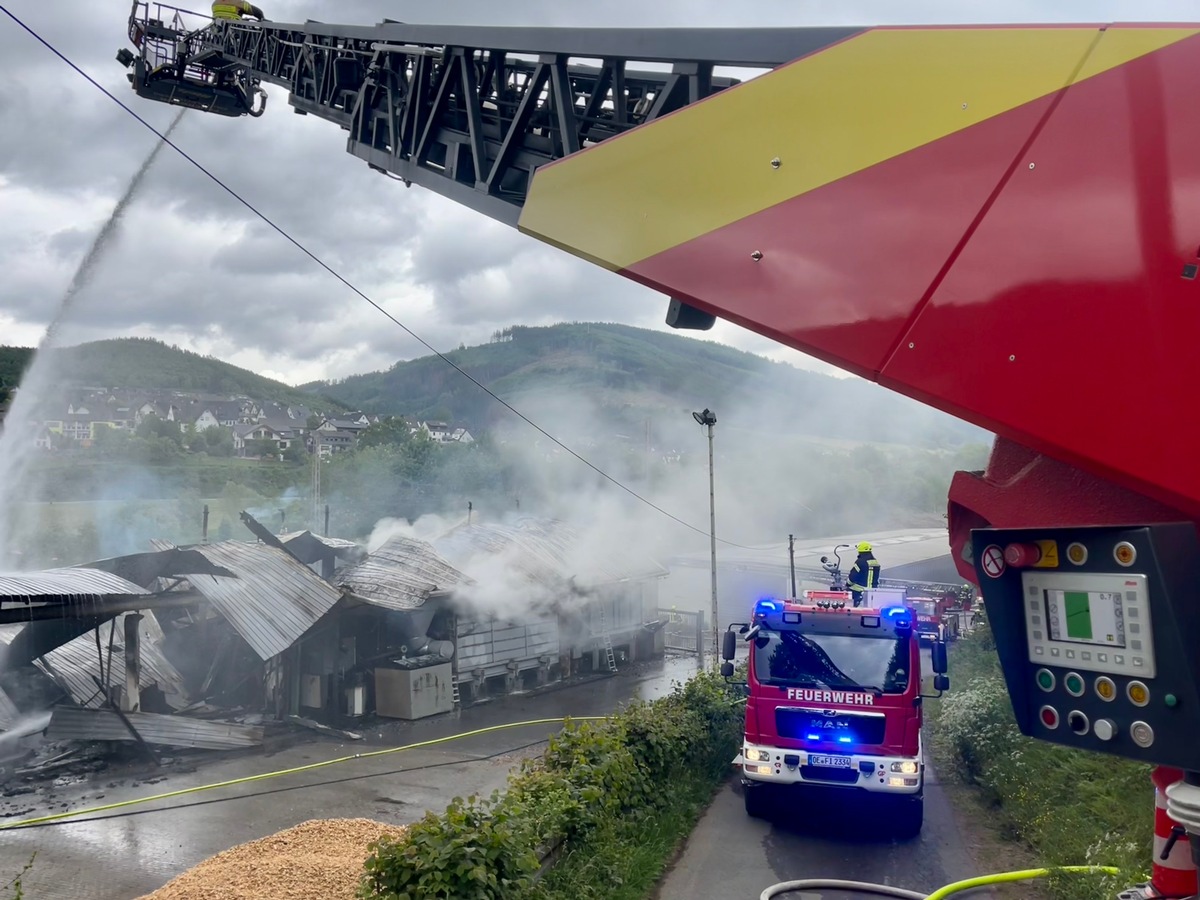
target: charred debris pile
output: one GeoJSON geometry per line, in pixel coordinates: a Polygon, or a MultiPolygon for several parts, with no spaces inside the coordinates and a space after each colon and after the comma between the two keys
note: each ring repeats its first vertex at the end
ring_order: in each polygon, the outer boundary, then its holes
{"type": "Polygon", "coordinates": [[[417,719],[450,712],[462,705],[576,676],[614,671],[616,661],[646,658],[664,652],[657,586],[667,569],[631,549],[617,557],[580,564],[581,536],[564,523],[527,517],[504,523],[462,523],[431,541],[396,535],[370,554],[360,543],[304,532],[274,534],[246,513],[241,514],[254,539],[179,547],[157,540],[149,552],[38,572],[0,575],[0,787],[68,772],[99,771],[115,758],[145,758],[147,763],[286,742],[297,725],[352,739],[381,719],[417,719]]]}

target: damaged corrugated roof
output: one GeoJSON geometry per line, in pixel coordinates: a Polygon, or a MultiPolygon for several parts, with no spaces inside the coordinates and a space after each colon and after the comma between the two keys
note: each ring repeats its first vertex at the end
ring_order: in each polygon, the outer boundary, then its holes
{"type": "MultiPolygon", "coordinates": [[[[282,550],[262,544],[228,541],[192,547],[212,562],[235,573],[235,578],[207,575],[189,576],[189,583],[213,604],[247,642],[260,658],[266,660],[286,650],[335,605],[342,595],[340,591],[282,550]]],[[[154,546],[161,549],[172,545],[156,540],[154,546]]]]}
{"type": "Polygon", "coordinates": [[[19,713],[18,709],[1,687],[0,689],[0,731],[4,731],[11,727],[18,717],[19,713]]]}
{"type": "Polygon", "coordinates": [[[445,558],[468,574],[472,574],[472,562],[502,555],[507,566],[519,572],[530,582],[548,587],[557,587],[570,580],[582,587],[596,587],[632,579],[667,576],[668,570],[647,556],[640,556],[630,548],[618,555],[584,546],[577,531],[560,521],[524,517],[510,524],[482,523],[456,527],[435,541],[434,546],[445,558]]]}
{"type": "Polygon", "coordinates": [[[339,559],[352,561],[356,561],[366,556],[366,549],[354,541],[317,535],[308,530],[277,535],[277,539],[285,545],[290,553],[307,563],[314,563],[331,554],[339,559]]]}
{"type": "Polygon", "coordinates": [[[468,577],[445,561],[429,543],[416,539],[398,536],[389,540],[365,560],[342,570],[337,576],[337,583],[350,591],[355,597],[373,605],[396,610],[409,610],[421,607],[432,594],[453,589],[470,581],[468,577]]]}
{"type": "MultiPolygon", "coordinates": [[[[100,626],[100,652],[97,648],[94,629],[56,648],[34,661],[35,665],[62,688],[80,705],[89,708],[101,708],[104,704],[104,699],[93,677],[102,678],[102,665],[105,677],[101,679],[111,688],[123,689],[125,680],[124,621],[127,614],[123,614],[100,626]],[[112,640],[112,653],[109,657],[110,635],[112,640]]],[[[164,655],[161,648],[163,633],[154,615],[144,615],[139,623],[140,649],[139,688],[144,690],[157,685],[170,705],[179,709],[187,703],[183,677],[164,655]]],[[[0,643],[8,645],[25,626],[2,626],[0,630],[0,643]]]]}
{"type": "Polygon", "coordinates": [[[42,597],[70,597],[93,598],[111,596],[144,596],[150,592],[123,578],[105,571],[80,567],[43,570],[39,572],[0,574],[0,598],[13,599],[30,599],[42,597]]]}

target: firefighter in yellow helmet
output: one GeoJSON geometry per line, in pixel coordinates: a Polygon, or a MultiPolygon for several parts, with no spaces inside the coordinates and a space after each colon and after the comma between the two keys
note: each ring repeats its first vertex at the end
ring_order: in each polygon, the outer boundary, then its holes
{"type": "Polygon", "coordinates": [[[854,606],[860,606],[865,598],[866,590],[880,586],[881,570],[880,564],[873,555],[870,542],[862,541],[857,546],[858,555],[848,575],[848,586],[851,592],[854,606]]]}
{"type": "Polygon", "coordinates": [[[216,0],[212,4],[212,15],[215,20],[240,20],[243,16],[256,18],[260,22],[264,20],[264,14],[258,7],[244,0],[216,0]]]}

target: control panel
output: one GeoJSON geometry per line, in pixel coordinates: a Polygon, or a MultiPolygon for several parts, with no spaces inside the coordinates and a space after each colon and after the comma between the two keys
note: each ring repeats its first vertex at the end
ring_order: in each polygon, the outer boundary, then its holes
{"type": "Polygon", "coordinates": [[[1051,742],[1192,770],[1200,765],[1200,640],[1200,544],[1195,525],[1188,523],[1125,528],[978,529],[971,534],[977,577],[1019,727],[1024,734],[1051,742]]]}

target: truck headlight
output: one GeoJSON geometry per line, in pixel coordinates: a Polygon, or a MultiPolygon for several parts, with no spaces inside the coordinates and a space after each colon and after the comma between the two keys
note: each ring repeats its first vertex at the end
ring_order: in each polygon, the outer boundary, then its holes
{"type": "Polygon", "coordinates": [[[750,761],[754,761],[769,762],[771,757],[769,751],[756,749],[747,751],[745,755],[745,758],[750,761]]]}
{"type": "Polygon", "coordinates": [[[892,772],[906,774],[916,774],[918,770],[917,762],[909,760],[908,761],[896,762],[891,763],[890,768],[892,772]]]}

